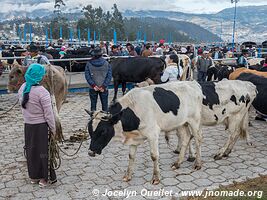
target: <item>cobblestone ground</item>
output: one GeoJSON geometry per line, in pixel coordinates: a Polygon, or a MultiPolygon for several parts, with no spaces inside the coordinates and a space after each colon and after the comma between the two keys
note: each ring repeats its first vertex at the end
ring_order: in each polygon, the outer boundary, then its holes
{"type": "MultiPolygon", "coordinates": [[[[216,161],[213,160],[213,156],[223,144],[226,140],[227,134],[224,130],[224,126],[208,127],[204,127],[203,133],[204,137],[204,142],[202,148],[202,154],[203,166],[201,170],[192,173],[192,163],[185,161],[182,165],[180,169],[173,171],[170,166],[178,158],[173,152],[177,139],[173,136],[171,142],[171,148],[167,146],[163,136],[160,139],[160,157],[161,183],[156,186],[151,185],[150,182],[152,175],[152,163],[147,143],[144,144],[138,148],[136,163],[134,171],[133,180],[127,183],[121,181],[127,167],[128,161],[128,147],[116,142],[111,142],[101,155],[94,158],[87,156],[88,142],[84,142],[78,154],[71,158],[62,155],[62,165],[57,171],[58,181],[55,185],[42,189],[35,185],[30,184],[27,173],[26,162],[23,152],[24,140],[22,116],[18,105],[4,118],[0,118],[0,199],[54,199],[58,200],[77,199],[114,199],[115,197],[108,198],[101,195],[106,190],[112,191],[119,190],[136,191],[139,196],[128,199],[160,199],[160,197],[144,197],[140,195],[142,189],[153,190],[165,189],[166,191],[171,190],[176,193],[182,190],[202,190],[205,188],[212,189],[216,188],[220,185],[228,185],[235,181],[239,182],[251,178],[258,177],[260,174],[267,175],[267,139],[267,124],[264,122],[252,121],[252,125],[249,129],[254,146],[247,146],[245,141],[239,140],[228,158],[216,161]],[[100,193],[98,197],[93,196],[92,192],[96,188],[100,193]]],[[[84,129],[87,122],[88,117],[83,109],[89,107],[89,98],[87,94],[70,94],[68,98],[69,102],[64,104],[60,114],[65,136],[67,138],[79,129],[84,129]]],[[[16,101],[15,95],[0,95],[0,108],[6,110],[16,101]]],[[[75,144],[67,149],[68,153],[74,152],[77,148],[79,144],[75,144]]],[[[253,110],[250,114],[252,119],[254,114],[253,110]]],[[[163,199],[170,199],[170,197],[163,197],[163,199]]],[[[118,199],[123,199],[123,197],[116,197],[118,199]]]]}

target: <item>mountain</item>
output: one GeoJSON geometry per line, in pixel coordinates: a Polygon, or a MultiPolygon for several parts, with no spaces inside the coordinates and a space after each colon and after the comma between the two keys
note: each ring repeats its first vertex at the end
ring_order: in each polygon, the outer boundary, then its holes
{"type": "MultiPolygon", "coordinates": [[[[181,32],[195,40],[202,41],[219,41],[220,36],[225,41],[231,42],[232,40],[234,8],[228,8],[214,14],[193,14],[181,12],[152,10],[140,11],[134,11],[126,10],[123,14],[123,16],[129,19],[132,17],[143,18],[161,18],[161,24],[163,19],[164,18],[172,21],[166,21],[166,23],[179,27],[181,32]],[[184,22],[188,22],[185,30],[183,24],[184,22]],[[199,34],[193,30],[201,30],[199,34]],[[174,24],[175,21],[180,23],[174,24]],[[199,26],[203,28],[204,29],[200,29],[199,26]],[[207,32],[203,31],[205,28],[207,32]],[[213,33],[211,36],[209,32],[213,33]],[[192,36],[192,30],[194,33],[192,36]]],[[[249,41],[249,40],[259,42],[267,40],[267,5],[265,6],[255,6],[237,7],[236,30],[236,39],[238,42],[249,41]]],[[[53,11],[43,9],[39,9],[32,12],[17,12],[15,11],[7,13],[0,13],[0,22],[4,20],[10,19],[27,17],[32,19],[38,17],[43,21],[49,21],[54,15],[53,11]]],[[[61,14],[70,21],[75,21],[79,19],[83,16],[79,9],[73,7],[73,9],[61,14]]]]}
{"type": "MultiPolygon", "coordinates": [[[[126,10],[123,15],[128,18],[133,17],[149,17],[156,18],[160,17],[178,21],[182,21],[189,22],[199,25],[204,28],[219,36],[221,36],[223,40],[227,41],[231,41],[233,29],[234,8],[228,8],[214,14],[193,14],[180,12],[166,11],[134,11],[126,10]]],[[[261,42],[267,39],[267,31],[266,27],[267,19],[267,5],[265,6],[255,6],[237,7],[236,30],[236,37],[238,41],[246,41],[250,40],[254,41],[261,42]]]]}
{"type": "MultiPolygon", "coordinates": [[[[156,18],[149,17],[141,18],[136,17],[124,20],[125,28],[126,32],[134,34],[140,30],[144,35],[144,31],[147,35],[147,40],[153,40],[153,35],[156,42],[157,41],[162,38],[164,38],[166,42],[170,41],[185,42],[216,42],[221,41],[218,36],[210,32],[198,25],[188,22],[171,20],[164,18],[156,18]]],[[[142,34],[142,39],[144,36],[142,34]]]]}
{"type": "MultiPolygon", "coordinates": [[[[1,13],[0,11],[0,22],[9,21],[19,18],[28,18],[33,19],[38,18],[43,20],[44,21],[50,20],[56,16],[56,15],[53,11],[46,9],[37,9],[31,12],[23,11],[14,11],[7,13],[1,13]]],[[[62,17],[63,16],[69,20],[72,21],[80,19],[83,15],[83,13],[76,11],[77,12],[72,12],[62,13],[62,17]]]]}

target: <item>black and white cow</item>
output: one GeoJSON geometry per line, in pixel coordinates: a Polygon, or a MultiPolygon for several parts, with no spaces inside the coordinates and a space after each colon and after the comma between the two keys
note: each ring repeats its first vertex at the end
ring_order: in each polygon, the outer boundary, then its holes
{"type": "MultiPolygon", "coordinates": [[[[257,93],[256,86],[250,82],[246,81],[232,80],[230,81],[225,79],[219,82],[204,82],[200,83],[204,97],[203,102],[202,108],[201,121],[202,125],[209,126],[213,126],[219,124],[224,124],[229,131],[229,138],[225,144],[214,157],[215,160],[220,159],[229,155],[233,147],[239,136],[246,138],[248,143],[250,143],[248,131],[248,111],[251,104],[255,98],[257,93]]],[[[176,152],[180,152],[180,147],[178,143],[176,152]]]]}
{"type": "Polygon", "coordinates": [[[196,141],[196,161],[194,165],[195,170],[201,168],[201,157],[200,153],[201,133],[200,120],[202,101],[203,97],[200,85],[196,82],[180,82],[178,81],[169,83],[133,89],[111,106],[109,110],[110,114],[106,114],[99,111],[90,114],[92,118],[88,124],[88,130],[91,137],[90,150],[89,155],[94,156],[101,153],[114,136],[119,137],[124,144],[130,145],[129,160],[129,164],[127,172],[123,180],[128,182],[132,177],[133,165],[135,158],[137,146],[148,140],[150,147],[151,156],[154,166],[152,184],[159,184],[159,150],[158,146],[159,142],[159,137],[161,132],[169,132],[177,129],[182,139],[181,152],[177,161],[173,164],[173,168],[179,168],[184,158],[185,152],[192,134],[196,141]]]}

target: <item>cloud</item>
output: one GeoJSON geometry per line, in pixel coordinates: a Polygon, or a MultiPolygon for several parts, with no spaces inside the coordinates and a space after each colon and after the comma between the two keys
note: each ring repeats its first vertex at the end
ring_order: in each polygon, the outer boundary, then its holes
{"type": "MultiPolygon", "coordinates": [[[[212,13],[217,12],[226,8],[233,7],[233,4],[231,4],[230,0],[108,0],[64,0],[66,6],[61,8],[64,10],[68,10],[77,7],[81,9],[85,6],[89,4],[93,5],[95,7],[101,6],[105,10],[110,10],[114,3],[116,3],[119,9],[123,11],[128,9],[131,10],[151,10],[178,11],[196,13],[212,13]]],[[[24,10],[31,11],[37,9],[54,9],[54,0],[0,0],[2,8],[0,12],[9,12],[13,10],[24,10]]],[[[267,4],[266,0],[241,0],[238,4],[238,6],[255,5],[262,5],[267,4]]]]}

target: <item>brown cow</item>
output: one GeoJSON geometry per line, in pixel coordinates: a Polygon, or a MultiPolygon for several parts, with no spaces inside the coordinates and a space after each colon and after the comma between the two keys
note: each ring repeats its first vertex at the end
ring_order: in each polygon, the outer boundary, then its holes
{"type": "MultiPolygon", "coordinates": [[[[61,125],[58,113],[66,97],[67,91],[67,81],[66,76],[64,71],[61,67],[57,66],[49,65],[45,66],[46,70],[46,74],[41,84],[50,92],[52,101],[56,124],[56,136],[57,140],[63,140],[63,137],[61,125]]],[[[25,82],[24,75],[25,74],[28,67],[25,67],[17,65],[12,68],[12,69],[9,75],[8,90],[10,92],[18,91],[21,85],[25,82]]]]}
{"type": "Polygon", "coordinates": [[[258,76],[261,76],[267,78],[267,72],[263,72],[249,69],[245,68],[239,68],[237,69],[233,72],[230,74],[229,79],[231,80],[235,80],[239,77],[241,73],[252,73],[258,76]]]}

